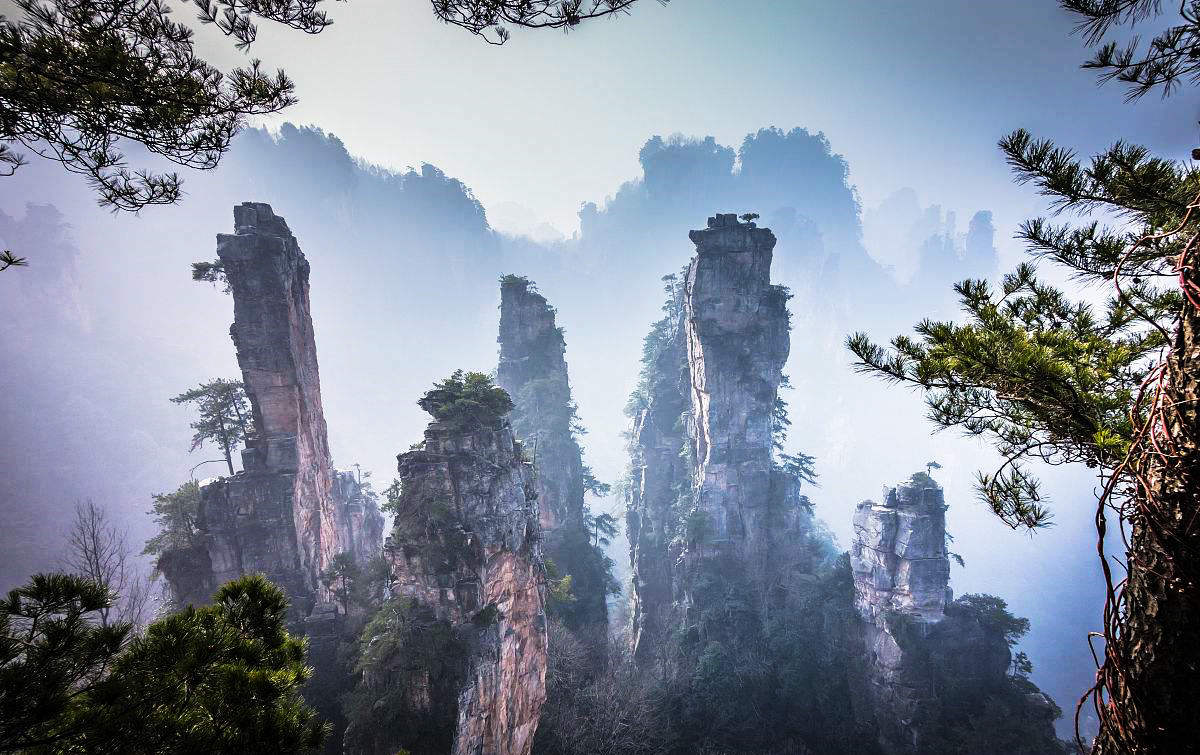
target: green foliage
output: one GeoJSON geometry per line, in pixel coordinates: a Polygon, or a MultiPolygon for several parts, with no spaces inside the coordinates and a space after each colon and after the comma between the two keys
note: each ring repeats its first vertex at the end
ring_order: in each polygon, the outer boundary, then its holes
{"type": "MultiPolygon", "coordinates": [[[[567,2],[556,0],[439,0],[433,4],[435,16],[441,21],[467,30],[491,44],[503,45],[510,37],[506,25],[528,28],[545,28],[570,29],[587,20],[628,12],[638,0],[571,0],[567,2]]],[[[669,0],[658,0],[664,4],[669,0]]]]}
{"type": "Polygon", "coordinates": [[[363,580],[363,573],[352,554],[347,552],[335,554],[327,568],[323,570],[320,576],[321,584],[331,593],[341,605],[343,613],[347,613],[356,591],[356,586],[363,580]]]}
{"type": "MultiPolygon", "coordinates": [[[[9,250],[3,250],[0,254],[0,272],[12,267],[28,266],[28,262],[26,258],[17,256],[9,250]]],[[[0,165],[4,162],[3,157],[6,152],[6,148],[0,144],[0,165]]]]}
{"type": "Polygon", "coordinates": [[[1167,26],[1156,33],[1144,47],[1140,38],[1136,36],[1123,45],[1113,41],[1100,44],[1111,29],[1117,26],[1132,25],[1157,19],[1162,11],[1162,0],[1060,0],[1063,8],[1083,17],[1077,29],[1083,31],[1089,44],[1098,45],[1095,56],[1084,64],[1083,68],[1099,71],[1101,82],[1114,80],[1127,84],[1127,100],[1137,99],[1160,87],[1165,97],[1177,89],[1181,79],[1189,79],[1193,84],[1200,83],[1200,57],[1196,54],[1200,44],[1200,10],[1194,1],[1182,0],[1178,10],[1181,23],[1167,26]]]}
{"type": "Polygon", "coordinates": [[[495,385],[490,377],[482,373],[457,370],[450,377],[439,382],[418,401],[419,406],[454,431],[463,432],[488,429],[498,429],[503,419],[513,409],[513,403],[507,393],[495,385]]]}
{"type": "Polygon", "coordinates": [[[947,616],[963,616],[978,622],[986,631],[1001,637],[1010,648],[1029,632],[1030,626],[1029,619],[1013,616],[1007,609],[1007,603],[1002,598],[983,594],[968,594],[960,597],[947,607],[946,612],[947,616]]]}
{"type": "Polygon", "coordinates": [[[190,425],[195,430],[191,450],[199,448],[206,442],[212,442],[221,450],[226,460],[230,475],[234,474],[232,459],[232,451],[253,436],[253,428],[248,399],[242,381],[229,379],[215,379],[189,390],[170,399],[173,404],[194,404],[200,417],[190,425]]]}
{"type": "Polygon", "coordinates": [[[65,745],[88,728],[85,700],[104,682],[111,664],[129,636],[132,626],[121,623],[105,624],[98,619],[101,611],[113,607],[118,597],[101,585],[83,578],[64,574],[37,574],[25,586],[11,591],[0,603],[0,751],[65,750],[65,745]]]}
{"type": "Polygon", "coordinates": [[[647,407],[654,383],[660,380],[678,377],[671,372],[686,369],[686,354],[676,354],[676,362],[667,369],[658,362],[669,354],[673,333],[683,310],[683,289],[687,270],[686,265],[680,273],[667,275],[662,278],[666,298],[661,308],[664,316],[654,323],[643,341],[642,364],[638,383],[627,402],[625,409],[627,416],[634,418],[647,407]]]}
{"type": "Polygon", "coordinates": [[[326,727],[300,697],[300,691],[312,671],[305,665],[305,643],[286,631],[287,600],[281,591],[260,576],[242,577],[218,589],[212,606],[188,609],[155,622],[121,650],[129,625],[100,626],[87,618],[115,598],[97,585],[65,575],[40,575],[0,604],[0,628],[4,639],[0,699],[6,713],[0,720],[0,748],[49,753],[117,752],[148,755],[165,752],[229,754],[251,752],[296,753],[316,751],[326,735],[326,727]]]}
{"type": "Polygon", "coordinates": [[[607,547],[618,532],[617,518],[607,513],[595,515],[585,513],[584,520],[585,526],[588,530],[596,547],[607,547]]]}
{"type": "MultiPolygon", "coordinates": [[[[596,538],[611,537],[615,532],[615,521],[600,514],[602,530],[583,526],[577,522],[567,523],[546,534],[544,549],[550,598],[548,609],[550,615],[560,621],[571,631],[588,631],[607,623],[606,596],[620,594],[620,587],[613,574],[614,563],[596,538]]],[[[596,518],[585,512],[585,522],[595,522],[596,518]]]]}
{"type": "Polygon", "coordinates": [[[153,507],[149,513],[153,518],[159,532],[146,543],[143,553],[147,555],[160,555],[168,551],[189,549],[201,543],[198,527],[198,520],[200,501],[200,487],[197,481],[191,480],[182,484],[173,493],[160,493],[152,496],[153,507]]]}
{"type": "Polygon", "coordinates": [[[193,281],[210,283],[214,285],[221,284],[224,293],[230,293],[231,289],[225,271],[224,262],[218,258],[212,261],[193,262],[191,266],[192,270],[192,277],[193,281]]]}
{"type": "Polygon", "coordinates": [[[371,617],[359,639],[352,667],[360,679],[359,685],[342,700],[348,723],[346,744],[370,752],[393,752],[403,747],[415,755],[433,755],[450,751],[457,715],[457,697],[466,673],[468,645],[447,622],[438,620],[415,601],[405,598],[392,598],[371,617]],[[422,699],[423,694],[413,694],[415,690],[428,690],[428,699],[422,699]]]}
{"type": "MultiPolygon", "coordinates": [[[[136,141],[174,164],[197,169],[214,168],[248,117],[276,112],[295,103],[293,83],[280,71],[272,76],[255,60],[224,75],[195,53],[191,29],[173,20],[166,0],[95,2],[91,0],[14,0],[23,17],[0,23],[0,96],[4,106],[0,124],[0,140],[19,143],[34,154],[60,162],[67,170],[84,176],[99,195],[100,203],[118,210],[135,211],[149,205],[174,203],[182,197],[181,180],[176,173],[157,174],[146,170],[130,171],[116,143],[121,139],[136,141]]],[[[320,31],[320,14],[304,1],[266,4],[219,0],[211,5],[214,21],[220,4],[238,29],[253,28],[248,19],[253,14],[312,32],[320,31]],[[291,17],[277,11],[284,5],[290,5],[291,17]]],[[[25,162],[24,157],[6,148],[0,155],[10,174],[25,162]]]]}

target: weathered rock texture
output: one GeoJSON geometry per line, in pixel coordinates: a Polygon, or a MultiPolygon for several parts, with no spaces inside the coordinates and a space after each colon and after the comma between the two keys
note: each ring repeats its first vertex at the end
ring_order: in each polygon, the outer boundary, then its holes
{"type": "Polygon", "coordinates": [[[572,629],[607,624],[608,569],[604,554],[590,543],[585,498],[589,485],[596,483],[583,463],[580,446],[576,438],[577,417],[568,377],[563,333],[555,321],[556,312],[528,279],[510,274],[501,279],[500,354],[496,383],[507,391],[515,404],[510,416],[514,431],[535,463],[534,485],[544,539],[544,551],[558,579],[570,578],[570,598],[556,608],[556,616],[572,629]]]}
{"type": "Polygon", "coordinates": [[[636,655],[643,661],[659,656],[665,634],[685,621],[692,626],[701,601],[695,588],[707,561],[720,561],[722,577],[745,578],[746,601],[760,614],[769,608],[768,586],[784,583],[812,561],[805,547],[810,521],[793,478],[779,470],[773,458],[772,419],[789,347],[787,290],[769,283],[774,234],[728,214],[709,218],[708,228],[689,233],[697,252],[646,344],[644,383],[635,399],[628,519],[634,575],[634,642],[636,655]]]}
{"type": "Polygon", "coordinates": [[[734,214],[710,217],[707,229],[689,232],[697,253],[689,267],[685,285],[685,328],[690,374],[691,409],[696,422],[692,442],[696,469],[697,511],[702,512],[708,532],[704,556],[714,556],[726,549],[743,556],[748,548],[760,548],[769,540],[772,527],[767,520],[772,482],[772,415],[790,346],[786,290],[770,284],[770,269],[775,238],[770,230],[739,222],[734,214]]]}
{"type": "Polygon", "coordinates": [[[555,311],[527,279],[509,275],[501,281],[501,311],[498,341],[501,348],[496,383],[508,392],[514,403],[511,418],[514,430],[534,458],[537,472],[535,486],[542,529],[548,533],[565,522],[581,522],[584,512],[584,484],[581,452],[571,429],[574,412],[565,357],[565,341],[561,330],[555,324],[555,311]]]}
{"type": "MultiPolygon", "coordinates": [[[[864,645],[867,655],[866,689],[883,749],[890,753],[922,753],[923,738],[940,714],[940,704],[930,674],[919,662],[923,655],[907,652],[906,639],[927,639],[931,628],[943,620],[949,593],[949,561],[946,547],[945,506],[942,488],[926,473],[920,472],[887,492],[882,505],[868,500],[859,504],[854,517],[855,538],[850,551],[855,585],[855,604],[864,623],[864,645]]],[[[1005,647],[1000,674],[1009,661],[1005,647]]]]}
{"type": "Polygon", "coordinates": [[[217,250],[234,302],[234,322],[230,329],[252,410],[254,431],[242,453],[243,471],[203,486],[199,520],[205,552],[169,555],[164,561],[176,568],[164,569],[179,603],[207,601],[216,585],[245,574],[262,573],[285,590],[291,600],[294,620],[304,618],[325,598],[319,576],[336,553],[349,552],[362,562],[378,551],[382,534],[382,518],[373,502],[364,498],[353,478],[340,477],[331,465],[309,301],[309,266],[286,222],[263,203],[244,203],[234,208],[235,234],[219,234],[217,250]]]}
{"type": "Polygon", "coordinates": [[[630,447],[630,475],[626,520],[632,575],[632,640],[636,658],[642,665],[662,657],[664,639],[668,636],[676,620],[673,610],[673,566],[683,548],[681,511],[690,505],[693,488],[690,449],[690,384],[684,323],[683,284],[673,276],[667,278],[668,299],[663,308],[665,313],[646,340],[643,361],[643,380],[629,405],[633,420],[630,447]]]}
{"type": "MultiPolygon", "coordinates": [[[[457,704],[457,725],[453,740],[453,755],[526,755],[530,752],[545,694],[548,645],[545,608],[545,579],[531,465],[523,459],[510,427],[466,433],[451,431],[436,421],[427,428],[422,448],[399,455],[400,496],[395,529],[384,550],[392,566],[392,594],[410,600],[416,611],[437,622],[450,625],[466,646],[462,687],[451,704],[457,704]]],[[[412,699],[429,695],[413,692],[412,699]]]]}

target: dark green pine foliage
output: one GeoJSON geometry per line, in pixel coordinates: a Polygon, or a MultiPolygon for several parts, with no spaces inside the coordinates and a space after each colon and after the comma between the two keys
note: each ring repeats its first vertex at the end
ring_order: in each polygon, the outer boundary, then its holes
{"type": "Polygon", "coordinates": [[[612,561],[604,552],[609,539],[616,534],[614,517],[606,514],[592,515],[585,500],[587,494],[606,495],[610,486],[598,481],[582,460],[579,437],[586,432],[578,418],[569,383],[563,330],[555,324],[555,311],[530,280],[511,274],[501,278],[500,356],[496,382],[513,396],[512,426],[535,465],[538,505],[545,534],[544,547],[551,583],[550,612],[572,630],[603,626],[607,621],[606,597],[620,591],[612,575],[612,561]]]}
{"type": "Polygon", "coordinates": [[[418,405],[454,432],[466,432],[498,429],[503,419],[513,407],[509,394],[502,388],[496,386],[490,377],[482,373],[456,370],[450,377],[438,382],[418,401],[418,405]]]}
{"type": "Polygon", "coordinates": [[[231,454],[253,434],[252,416],[244,385],[240,380],[218,378],[201,384],[170,399],[172,403],[194,405],[199,416],[191,425],[194,432],[191,450],[201,448],[206,442],[213,443],[222,452],[230,475],[235,474],[231,454]]]}
{"type": "Polygon", "coordinates": [[[241,577],[218,589],[211,606],[187,609],[150,624],[143,636],[130,639],[128,625],[99,626],[92,615],[116,598],[99,585],[64,575],[38,575],[0,605],[0,750],[56,754],[114,752],[147,755],[166,753],[307,753],[319,749],[328,729],[299,695],[310,674],[304,641],[289,634],[285,626],[287,599],[279,589],[260,576],[241,577]]]}
{"type": "MultiPolygon", "coordinates": [[[[1075,214],[1077,221],[1028,220],[1020,231],[1034,259],[1049,262],[1111,294],[1106,304],[1089,305],[1038,279],[1033,264],[1023,264],[994,290],[986,281],[964,281],[957,286],[967,318],[960,323],[921,321],[914,336],[900,336],[886,350],[859,333],[848,341],[863,370],[923,389],[934,422],[991,440],[1005,458],[998,470],[978,476],[981,497],[1011,527],[1045,526],[1051,516],[1027,462],[1081,463],[1098,470],[1100,491],[1096,514],[1098,550],[1107,584],[1102,662],[1095,685],[1079,704],[1093,706],[1102,725],[1093,753],[1168,753],[1190,739],[1200,708],[1192,686],[1200,668],[1200,647],[1191,639],[1200,601],[1200,297],[1196,242],[1200,232],[1200,174],[1192,165],[1154,156],[1145,148],[1121,142],[1084,162],[1068,149],[1018,130],[999,143],[1019,182],[1034,184],[1058,212],[1075,214]],[[1104,536],[1114,513],[1127,540],[1123,557],[1106,555],[1104,536]]],[[[1155,19],[1164,7],[1155,0],[1064,0],[1063,7],[1081,16],[1080,29],[1099,50],[1084,66],[1128,85],[1131,99],[1158,88],[1168,95],[1184,81],[1198,82],[1196,40],[1200,38],[1200,6],[1188,1],[1179,6],[1180,20],[1143,46],[1136,37],[1127,45],[1104,41],[1112,29],[1155,19]]]]}

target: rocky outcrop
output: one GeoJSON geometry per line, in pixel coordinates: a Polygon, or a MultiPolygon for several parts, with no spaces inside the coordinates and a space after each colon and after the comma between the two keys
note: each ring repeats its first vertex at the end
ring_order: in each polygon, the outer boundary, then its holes
{"type": "Polygon", "coordinates": [[[506,421],[499,429],[458,433],[435,421],[428,428],[421,448],[399,455],[400,494],[394,532],[384,549],[392,570],[391,594],[406,601],[427,626],[448,626],[461,641],[461,684],[453,700],[439,701],[428,670],[407,677],[426,680],[408,694],[410,700],[427,700],[429,709],[448,704],[458,706],[452,751],[456,755],[529,755],[544,699],[548,644],[545,608],[545,579],[531,465],[522,459],[521,451],[506,421]]]}
{"type": "Polygon", "coordinates": [[[770,284],[770,270],[775,238],[771,231],[738,221],[736,215],[716,215],[704,230],[691,231],[689,236],[696,246],[696,255],[688,269],[685,285],[685,328],[690,376],[690,397],[695,429],[691,440],[696,468],[696,513],[705,520],[707,547],[694,546],[688,549],[703,558],[727,551],[745,556],[748,548],[762,549],[770,540],[772,527],[767,520],[772,484],[772,416],[790,343],[786,290],[770,284]]]}
{"type": "Polygon", "coordinates": [[[636,659],[644,665],[663,657],[663,642],[675,624],[673,605],[673,567],[682,549],[680,509],[690,504],[692,492],[690,385],[684,322],[683,283],[674,276],[665,278],[668,297],[664,307],[664,315],[647,338],[644,347],[642,384],[631,399],[628,409],[632,419],[626,521],[632,576],[632,643],[636,659]]]}
{"type": "Polygon", "coordinates": [[[548,533],[565,522],[581,522],[584,511],[584,488],[581,452],[571,428],[574,412],[565,358],[565,341],[561,330],[555,324],[555,311],[527,279],[512,274],[501,279],[501,309],[498,341],[500,349],[496,383],[507,391],[514,403],[511,419],[514,431],[534,457],[537,473],[535,486],[542,529],[548,533]]]}
{"type": "Polygon", "coordinates": [[[734,215],[718,215],[709,219],[707,228],[689,233],[697,251],[681,281],[672,285],[665,315],[647,340],[642,385],[631,403],[634,420],[627,519],[634,576],[634,643],[636,656],[643,661],[660,656],[664,637],[682,624],[696,627],[704,602],[698,591],[708,562],[719,562],[720,579],[742,580],[734,589],[759,617],[769,608],[770,592],[812,564],[806,538],[811,523],[795,479],[780,468],[774,459],[772,421],[789,347],[789,322],[786,290],[770,283],[774,234],[734,215]]]}
{"type": "Polygon", "coordinates": [[[360,565],[379,555],[384,535],[384,518],[379,509],[375,496],[354,472],[332,470],[332,494],[336,508],[340,513],[336,520],[338,531],[337,539],[360,565]]]}
{"type": "Polygon", "coordinates": [[[563,331],[556,326],[555,311],[529,280],[512,274],[501,278],[501,311],[498,341],[501,348],[496,383],[508,392],[515,405],[510,415],[513,430],[533,460],[535,473],[534,486],[544,540],[543,547],[552,576],[569,589],[570,597],[555,606],[555,616],[572,629],[607,624],[607,599],[611,585],[607,558],[591,541],[585,495],[599,486],[584,463],[576,436],[578,420],[568,378],[563,331]]]}
{"type": "MultiPolygon", "coordinates": [[[[890,753],[922,753],[923,739],[940,716],[940,703],[928,668],[921,661],[925,655],[910,648],[929,637],[931,629],[943,620],[949,596],[949,561],[946,547],[945,504],[942,488],[927,474],[919,471],[906,481],[888,490],[882,504],[867,500],[858,505],[854,518],[855,538],[851,548],[851,565],[854,577],[856,607],[863,620],[863,644],[867,659],[865,678],[866,695],[884,751],[890,753]]],[[[999,674],[1003,674],[1009,660],[1005,646],[999,674]]]]}
{"type": "Polygon", "coordinates": [[[235,234],[218,234],[217,254],[234,303],[234,322],[230,329],[252,413],[254,431],[242,453],[243,471],[202,486],[199,525],[204,554],[171,554],[164,559],[173,569],[165,571],[179,603],[206,602],[215,586],[244,574],[261,573],[283,588],[290,598],[296,623],[329,598],[323,592],[319,576],[337,553],[350,552],[362,563],[379,551],[383,519],[373,501],[363,497],[353,477],[342,477],[331,465],[309,299],[309,265],[285,221],[263,203],[244,203],[234,208],[235,234]]]}
{"type": "Polygon", "coordinates": [[[851,554],[856,590],[856,605],[864,619],[876,623],[888,612],[901,612],[931,623],[941,620],[949,595],[949,558],[946,546],[945,512],[947,508],[941,486],[926,473],[918,472],[904,482],[888,490],[882,504],[866,501],[859,504],[854,515],[854,539],[851,554]]]}

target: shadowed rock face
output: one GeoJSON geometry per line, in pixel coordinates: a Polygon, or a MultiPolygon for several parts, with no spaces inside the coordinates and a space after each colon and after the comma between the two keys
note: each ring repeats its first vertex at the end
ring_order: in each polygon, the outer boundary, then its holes
{"type": "Polygon", "coordinates": [[[503,278],[501,289],[501,311],[499,335],[500,355],[496,383],[508,392],[514,403],[513,428],[536,457],[537,477],[535,484],[542,528],[547,533],[567,521],[581,522],[584,506],[581,451],[572,434],[571,425],[573,410],[566,363],[564,338],[555,323],[555,311],[541,294],[532,289],[529,281],[515,276],[503,278]]]}
{"type": "Polygon", "coordinates": [[[685,335],[682,285],[676,285],[666,308],[667,314],[661,322],[660,344],[645,367],[647,377],[645,406],[633,416],[630,471],[626,521],[632,571],[632,638],[635,655],[639,663],[646,664],[659,656],[663,640],[669,635],[676,618],[673,609],[673,565],[682,547],[675,541],[678,525],[675,511],[681,498],[691,499],[692,470],[682,451],[690,445],[688,414],[690,383],[685,335]]]}
{"type": "MultiPolygon", "coordinates": [[[[907,650],[914,640],[924,640],[943,619],[949,592],[949,562],[946,547],[945,506],[942,488],[926,473],[920,472],[888,491],[882,504],[866,501],[859,504],[854,517],[855,539],[850,550],[855,586],[855,603],[864,623],[864,644],[868,660],[865,683],[867,695],[873,709],[881,746],[889,753],[920,753],[925,732],[939,717],[940,705],[929,671],[914,660],[922,656],[907,650]]],[[[1003,675],[1008,662],[1007,648],[1002,647],[998,675],[1003,675]]],[[[984,656],[976,647],[970,646],[979,663],[984,656]]]]}
{"type": "Polygon", "coordinates": [[[500,352],[496,383],[507,391],[515,404],[510,416],[514,433],[533,459],[536,470],[534,484],[547,561],[553,563],[558,576],[571,575],[571,605],[557,616],[571,628],[607,624],[607,584],[601,578],[586,519],[587,484],[580,446],[576,437],[576,417],[565,357],[565,338],[556,324],[556,312],[528,279],[510,274],[501,279],[501,308],[498,340],[500,352]]]}
{"type": "Polygon", "coordinates": [[[431,620],[449,623],[466,648],[464,684],[457,694],[457,721],[453,755],[529,755],[545,695],[548,644],[545,609],[545,577],[540,546],[540,533],[530,465],[522,460],[508,423],[498,429],[459,434],[434,421],[427,430],[422,448],[399,455],[401,490],[396,520],[396,539],[389,538],[384,551],[392,566],[392,594],[412,600],[431,620]]]}

